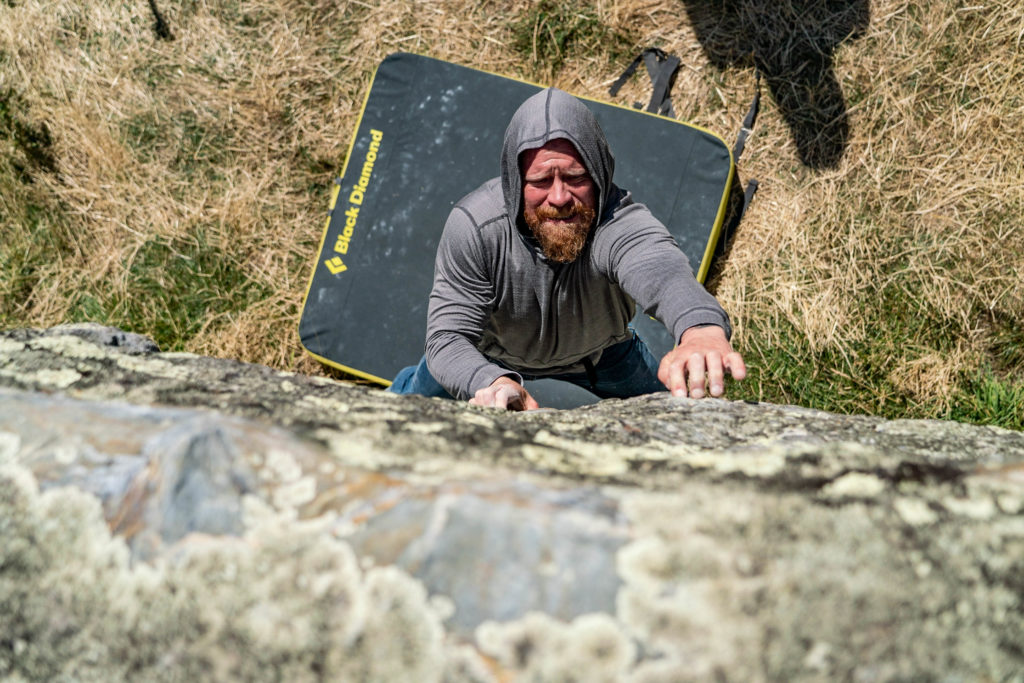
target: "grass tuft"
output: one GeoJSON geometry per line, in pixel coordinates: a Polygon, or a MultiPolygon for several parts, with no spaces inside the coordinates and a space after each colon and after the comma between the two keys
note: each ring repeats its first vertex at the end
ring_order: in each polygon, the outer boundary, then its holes
{"type": "Polygon", "coordinates": [[[542,0],[531,4],[512,20],[513,49],[523,58],[527,60],[538,80],[549,81],[566,63],[574,58],[603,52],[608,55],[610,64],[627,63],[638,49],[637,43],[624,32],[612,29],[601,20],[591,3],[568,3],[555,0],[542,0]]]}
{"type": "Polygon", "coordinates": [[[950,419],[973,422],[1019,430],[1024,423],[1024,383],[1018,379],[999,379],[988,371],[970,379],[964,394],[965,400],[952,407],[945,416],[950,419]]]}
{"type": "Polygon", "coordinates": [[[67,316],[72,322],[93,321],[129,328],[133,321],[143,320],[152,321],[149,332],[161,349],[168,351],[185,351],[185,340],[194,339],[208,321],[229,313],[243,310],[271,295],[270,286],[251,277],[246,263],[229,252],[208,243],[204,233],[200,232],[185,239],[155,239],[144,242],[131,254],[127,263],[122,264],[127,282],[125,287],[110,293],[86,292],[77,297],[67,316]],[[120,291],[132,292],[130,296],[121,296],[120,291]]]}

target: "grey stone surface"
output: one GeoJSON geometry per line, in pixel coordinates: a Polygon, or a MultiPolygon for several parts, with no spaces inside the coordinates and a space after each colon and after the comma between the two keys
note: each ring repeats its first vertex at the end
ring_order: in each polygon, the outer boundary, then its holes
{"type": "Polygon", "coordinates": [[[0,676],[29,679],[491,680],[809,680],[1024,680],[1024,433],[936,421],[887,421],[783,406],[651,396],[575,409],[512,414],[445,401],[405,396],[223,360],[159,352],[117,330],[68,327],[0,332],[0,676]]]}

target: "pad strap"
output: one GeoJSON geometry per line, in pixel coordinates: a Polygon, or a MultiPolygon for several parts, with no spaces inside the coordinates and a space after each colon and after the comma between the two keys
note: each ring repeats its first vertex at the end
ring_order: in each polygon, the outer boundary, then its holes
{"type": "MultiPolygon", "coordinates": [[[[641,61],[643,61],[653,84],[651,97],[645,111],[675,118],[675,113],[671,103],[670,92],[680,65],[681,61],[678,57],[669,54],[659,48],[653,47],[645,49],[639,53],[609,89],[609,94],[615,96],[628,79],[635,73],[641,61]]],[[[640,108],[640,104],[636,102],[635,107],[640,108]]]]}
{"type": "Polygon", "coordinates": [[[759,69],[755,73],[755,94],[748,111],[744,119],[734,145],[733,152],[734,163],[738,162],[745,148],[746,142],[754,127],[759,111],[759,107],[761,92],[760,83],[761,75],[759,69]]]}

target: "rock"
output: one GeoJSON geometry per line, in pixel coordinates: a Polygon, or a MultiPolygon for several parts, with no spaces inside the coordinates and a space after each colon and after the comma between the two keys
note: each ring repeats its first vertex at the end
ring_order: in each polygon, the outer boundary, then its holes
{"type": "MultiPolygon", "coordinates": [[[[159,352],[159,347],[153,340],[146,336],[123,331],[117,328],[93,323],[75,323],[56,326],[47,331],[47,336],[71,336],[79,338],[99,346],[108,347],[119,352],[132,355],[138,355],[159,352]]],[[[13,330],[6,333],[11,339],[30,338],[34,336],[33,330],[13,330]]]]}
{"type": "Polygon", "coordinates": [[[16,678],[184,679],[523,680],[1024,680],[1024,617],[1024,433],[936,421],[889,421],[772,405],[654,395],[564,411],[506,413],[448,401],[410,397],[223,360],[157,352],[144,340],[107,327],[0,332],[0,676],[16,678]]]}

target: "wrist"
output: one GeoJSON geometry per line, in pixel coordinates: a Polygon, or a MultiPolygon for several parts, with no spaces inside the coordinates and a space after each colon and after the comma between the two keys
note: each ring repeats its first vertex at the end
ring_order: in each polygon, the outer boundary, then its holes
{"type": "Polygon", "coordinates": [[[725,339],[725,331],[721,326],[714,323],[702,323],[687,328],[682,334],[679,339],[679,344],[683,344],[685,339],[696,336],[702,336],[710,334],[715,335],[720,334],[725,339]]]}

